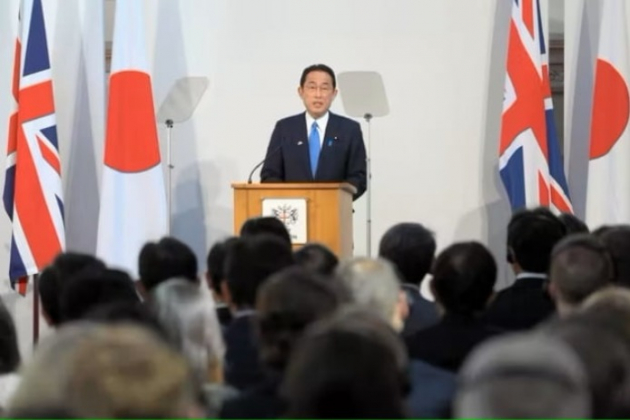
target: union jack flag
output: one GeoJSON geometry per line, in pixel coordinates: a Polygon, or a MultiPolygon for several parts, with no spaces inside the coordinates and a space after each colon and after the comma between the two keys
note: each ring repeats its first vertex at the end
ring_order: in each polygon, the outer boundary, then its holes
{"type": "Polygon", "coordinates": [[[12,222],[12,234],[9,275],[13,286],[17,282],[21,293],[25,292],[26,277],[37,273],[49,263],[65,246],[61,168],[58,144],[51,71],[44,18],[41,0],[23,0],[20,13],[20,28],[15,46],[12,93],[15,99],[15,111],[10,118],[7,146],[7,164],[3,198],[5,210],[12,222]]]}
{"type": "Polygon", "coordinates": [[[513,0],[512,14],[510,23],[507,64],[507,75],[505,85],[499,152],[499,166],[500,174],[513,210],[528,207],[545,206],[559,212],[573,212],[564,171],[561,151],[555,127],[549,75],[547,51],[545,44],[539,0],[513,0]]]}

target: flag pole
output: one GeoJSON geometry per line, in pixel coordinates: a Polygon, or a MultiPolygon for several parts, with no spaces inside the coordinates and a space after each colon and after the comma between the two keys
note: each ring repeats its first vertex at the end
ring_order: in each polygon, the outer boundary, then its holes
{"type": "Polygon", "coordinates": [[[167,128],[167,206],[168,228],[168,234],[170,235],[172,231],[172,171],[174,167],[172,164],[172,130],[174,123],[172,119],[167,119],[165,123],[167,128]]]}
{"type": "Polygon", "coordinates": [[[371,192],[371,156],[371,120],[373,116],[371,113],[365,113],[364,118],[368,127],[368,144],[366,156],[366,191],[367,195],[366,212],[366,252],[368,257],[372,258],[372,211],[371,207],[372,203],[371,192]]]}

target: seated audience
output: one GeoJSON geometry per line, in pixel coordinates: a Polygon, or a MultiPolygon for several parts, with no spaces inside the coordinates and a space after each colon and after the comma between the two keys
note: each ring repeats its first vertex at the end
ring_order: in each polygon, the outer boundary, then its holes
{"type": "Polygon", "coordinates": [[[495,260],[486,247],[476,242],[465,242],[452,245],[441,252],[435,263],[431,288],[442,316],[438,324],[413,334],[406,339],[410,358],[421,360],[450,371],[457,372],[470,351],[484,340],[500,333],[498,329],[488,326],[480,319],[492,294],[496,279],[497,271],[495,260]]]}
{"type": "Polygon", "coordinates": [[[240,237],[249,237],[264,234],[274,236],[286,242],[291,247],[292,242],[290,235],[286,227],[278,218],[267,216],[265,217],[249,218],[242,226],[240,232],[240,237]]]}
{"type": "Polygon", "coordinates": [[[282,388],[282,394],[288,402],[287,418],[406,418],[405,399],[409,389],[407,373],[407,355],[400,338],[381,317],[365,311],[348,309],[343,310],[331,319],[318,322],[309,329],[298,345],[290,361],[282,388]]]}
{"type": "Polygon", "coordinates": [[[232,401],[226,402],[221,413],[221,418],[278,418],[284,414],[286,407],[278,392],[286,367],[295,346],[306,328],[316,321],[330,315],[345,302],[345,294],[339,293],[339,289],[328,281],[300,267],[291,267],[272,276],[262,285],[257,298],[257,317],[256,322],[260,345],[260,356],[266,368],[265,380],[232,401]]]}
{"type": "Polygon", "coordinates": [[[225,272],[225,262],[228,252],[229,247],[237,241],[236,237],[229,238],[218,242],[213,245],[210,250],[207,257],[207,266],[206,279],[211,290],[215,301],[218,318],[222,328],[226,328],[232,320],[231,312],[226,302],[226,292],[227,288],[225,272]]]}
{"type": "Polygon", "coordinates": [[[554,303],[546,290],[547,274],[549,267],[552,249],[566,234],[566,229],[562,222],[547,209],[539,208],[531,210],[523,210],[514,214],[509,222],[507,238],[507,258],[516,277],[514,284],[498,293],[486,312],[486,322],[507,330],[525,330],[533,327],[551,316],[555,310],[554,303]]]}
{"type": "Polygon", "coordinates": [[[156,242],[150,242],[144,245],[139,254],[139,267],[138,271],[140,279],[137,285],[142,296],[145,296],[161,283],[175,277],[185,279],[193,283],[198,283],[198,265],[196,256],[189,246],[175,238],[171,237],[165,237],[156,242]]]}
{"type": "Polygon", "coordinates": [[[255,311],[255,303],[258,290],[268,277],[294,263],[292,251],[287,242],[271,235],[260,234],[249,237],[239,238],[237,242],[231,247],[226,260],[225,272],[227,281],[227,293],[226,298],[233,314],[233,320],[225,332],[226,353],[225,358],[225,379],[228,384],[238,389],[243,390],[260,382],[264,379],[262,368],[259,358],[258,345],[254,331],[255,311]]]}
{"type": "MultiPolygon", "coordinates": [[[[408,312],[407,305],[404,292],[400,291],[400,281],[392,265],[387,261],[382,259],[374,260],[366,258],[357,258],[342,264],[338,275],[351,292],[354,303],[380,316],[391,325],[396,332],[400,333],[408,312]]],[[[449,417],[451,400],[455,390],[455,375],[449,372],[419,360],[412,360],[409,364],[409,374],[411,386],[411,390],[407,399],[410,415],[414,418],[442,418],[449,417]]]]}
{"type": "Polygon", "coordinates": [[[82,319],[90,312],[100,306],[119,302],[136,303],[140,301],[132,280],[127,273],[118,270],[107,269],[94,271],[86,269],[73,277],[63,289],[60,304],[61,324],[82,319]]]}
{"type": "Polygon", "coordinates": [[[296,264],[312,272],[325,276],[332,276],[339,262],[337,256],[328,248],[321,244],[315,243],[311,243],[305,245],[293,253],[296,263],[296,264]]]}
{"type": "Polygon", "coordinates": [[[39,274],[39,293],[42,306],[42,314],[49,326],[56,327],[61,323],[61,319],[59,305],[63,288],[73,276],[84,269],[97,270],[103,270],[106,268],[104,263],[96,258],[89,255],[70,252],[65,252],[58,255],[49,266],[48,266],[39,274]]]}
{"type": "Polygon", "coordinates": [[[581,361],[571,348],[559,340],[538,334],[516,334],[489,340],[474,351],[462,368],[454,410],[456,418],[589,418],[591,414],[588,380],[581,361]]]}
{"type": "Polygon", "coordinates": [[[439,317],[435,304],[421,296],[420,287],[423,280],[429,272],[434,260],[436,245],[433,233],[420,224],[416,223],[400,223],[390,228],[381,239],[379,246],[379,256],[392,262],[398,270],[401,279],[402,287],[406,294],[410,305],[409,314],[404,324],[403,335],[410,335],[422,329],[437,324],[439,317]]]}
{"type": "Polygon", "coordinates": [[[555,302],[557,310],[560,316],[565,316],[576,310],[583,301],[596,291],[612,284],[614,277],[614,268],[610,254],[604,245],[593,236],[586,234],[575,234],[565,238],[556,245],[552,252],[549,280],[549,292],[555,302]]]}

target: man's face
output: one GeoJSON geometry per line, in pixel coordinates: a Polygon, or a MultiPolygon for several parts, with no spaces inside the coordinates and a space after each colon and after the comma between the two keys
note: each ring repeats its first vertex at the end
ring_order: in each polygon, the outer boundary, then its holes
{"type": "Polygon", "coordinates": [[[309,114],[316,119],[324,115],[328,110],[337,93],[337,89],[334,88],[332,78],[329,74],[323,71],[312,71],[307,75],[303,86],[298,87],[298,92],[309,114]]]}

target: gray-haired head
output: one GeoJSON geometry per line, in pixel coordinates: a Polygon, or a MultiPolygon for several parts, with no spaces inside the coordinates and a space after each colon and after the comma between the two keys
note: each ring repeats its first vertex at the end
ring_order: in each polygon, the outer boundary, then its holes
{"type": "Polygon", "coordinates": [[[217,318],[215,305],[210,292],[195,284],[183,279],[172,279],[159,285],[152,292],[152,303],[159,319],[166,331],[171,343],[180,350],[189,363],[197,379],[202,383],[220,379],[217,375],[221,371],[225,348],[221,334],[220,325],[217,318]]]}
{"type": "Polygon", "coordinates": [[[565,343],[551,337],[540,334],[516,334],[490,340],[476,349],[468,359],[460,372],[460,383],[454,405],[455,416],[459,418],[579,418],[590,417],[591,409],[587,375],[578,357],[565,343]]]}
{"type": "Polygon", "coordinates": [[[401,330],[403,323],[403,316],[398,310],[398,305],[401,296],[400,281],[393,264],[383,259],[373,259],[361,257],[350,260],[341,264],[338,271],[339,276],[350,291],[355,303],[377,313],[397,330],[401,330]]]}

